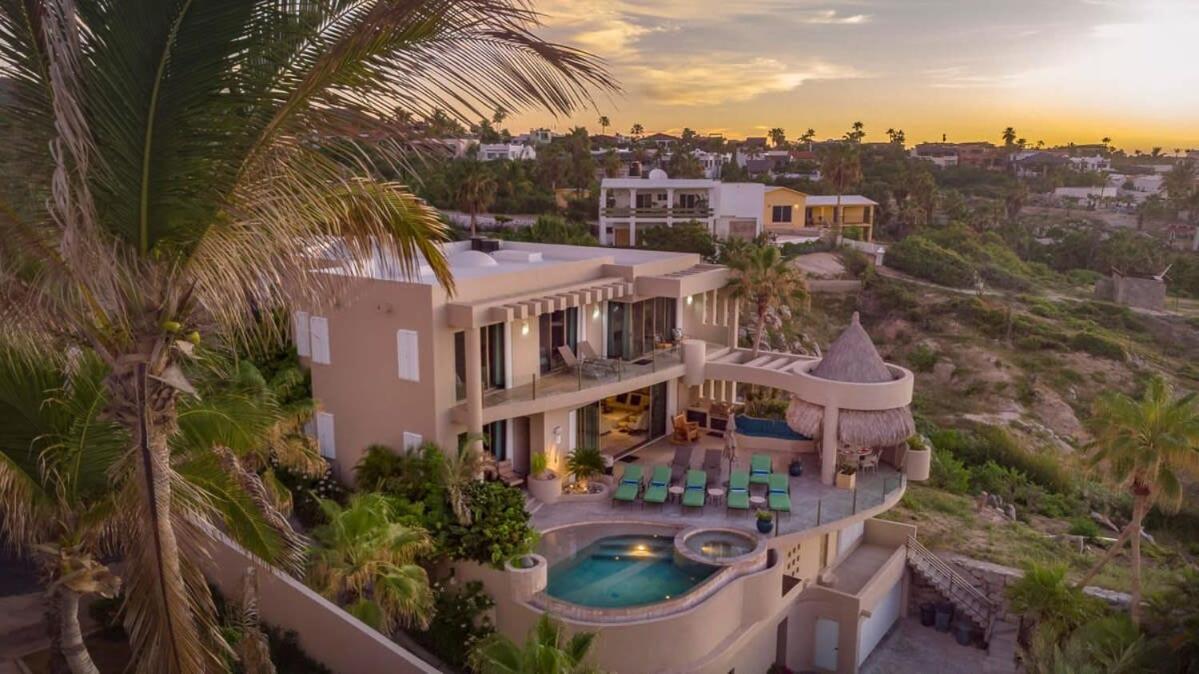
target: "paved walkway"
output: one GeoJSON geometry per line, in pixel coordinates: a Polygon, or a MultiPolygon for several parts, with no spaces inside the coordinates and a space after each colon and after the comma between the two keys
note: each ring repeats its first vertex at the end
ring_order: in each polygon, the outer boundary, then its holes
{"type": "Polygon", "coordinates": [[[862,674],[980,674],[993,671],[987,667],[988,653],[975,647],[959,645],[950,633],[941,633],[930,627],[924,627],[915,619],[903,617],[883,639],[859,669],[862,674]]]}

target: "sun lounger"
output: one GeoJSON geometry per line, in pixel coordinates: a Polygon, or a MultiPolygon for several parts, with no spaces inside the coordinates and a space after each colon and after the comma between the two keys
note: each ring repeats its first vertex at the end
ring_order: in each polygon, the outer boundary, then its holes
{"type": "Polygon", "coordinates": [[[770,510],[774,511],[791,513],[791,502],[789,492],[789,480],[787,475],[782,473],[770,474],[769,482],[768,501],[770,510]]]}
{"type": "Polygon", "coordinates": [[[769,484],[769,479],[772,472],[772,464],[770,456],[766,454],[753,454],[751,458],[751,466],[749,475],[751,484],[769,484]]]}
{"type": "Polygon", "coordinates": [[[635,501],[640,490],[643,474],[642,467],[635,464],[628,464],[625,468],[617,488],[613,496],[614,502],[618,501],[631,502],[635,501]]]}
{"type": "Polygon", "coordinates": [[[718,449],[710,449],[705,452],[702,469],[707,473],[709,483],[715,484],[719,484],[720,480],[721,471],[722,451],[718,449]]]}
{"type": "Polygon", "coordinates": [[[726,504],[729,509],[738,510],[749,510],[749,474],[744,471],[735,471],[730,475],[729,486],[726,497],[726,504]]]}
{"type": "Polygon", "coordinates": [[[690,467],[692,452],[692,447],[688,446],[680,446],[675,448],[674,456],[671,465],[671,482],[681,482],[686,474],[690,467]]]}
{"type": "Polygon", "coordinates": [[[643,503],[662,504],[666,501],[668,494],[668,487],[670,482],[671,474],[670,467],[666,465],[657,465],[654,468],[649,484],[643,496],[643,503]]]}
{"type": "Polygon", "coordinates": [[[683,507],[694,507],[703,508],[706,501],[707,477],[706,473],[701,470],[693,469],[688,471],[686,485],[682,501],[683,507]]]}

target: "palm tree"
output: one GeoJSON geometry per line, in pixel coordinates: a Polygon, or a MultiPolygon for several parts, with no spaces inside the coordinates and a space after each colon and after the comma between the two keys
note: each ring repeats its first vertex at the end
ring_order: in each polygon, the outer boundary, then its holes
{"type": "Polygon", "coordinates": [[[855,121],[852,125],[850,131],[846,133],[845,138],[848,141],[852,143],[860,143],[865,135],[863,122],[859,121],[855,121]]]}
{"type": "Polygon", "coordinates": [[[497,187],[497,183],[494,176],[488,166],[483,162],[471,159],[467,162],[460,179],[456,194],[456,200],[459,208],[468,212],[470,217],[470,233],[472,237],[477,236],[477,214],[486,211],[494,204],[497,187]]]}
{"type": "Polygon", "coordinates": [[[1084,587],[1120,550],[1131,538],[1132,557],[1131,618],[1139,625],[1141,614],[1141,562],[1140,545],[1144,516],[1155,506],[1172,511],[1180,507],[1183,495],[1180,476],[1185,473],[1194,474],[1199,466],[1199,407],[1194,393],[1176,397],[1171,386],[1160,377],[1153,377],[1139,401],[1114,391],[1096,399],[1090,423],[1094,440],[1089,449],[1088,460],[1111,483],[1128,490],[1133,501],[1132,519],[1101,559],[1077,584],[1084,587]]]}
{"type": "Polygon", "coordinates": [[[443,459],[440,480],[446,491],[448,501],[459,523],[464,526],[469,526],[472,521],[470,505],[466,496],[466,486],[480,478],[484,459],[478,447],[482,438],[469,438],[455,453],[442,453],[443,459]]]}
{"type": "Polygon", "coordinates": [[[11,139],[0,148],[0,165],[21,167],[22,183],[0,182],[0,331],[3,339],[55,353],[76,345],[91,348],[108,367],[105,414],[127,431],[128,455],[114,477],[121,516],[117,544],[126,564],[126,612],[137,671],[190,674],[206,670],[221,648],[207,594],[194,563],[204,535],[177,511],[179,468],[170,459],[171,434],[181,398],[193,388],[182,373],[179,337],[201,327],[213,345],[244,339],[255,316],[294,304],[324,306],[342,284],[336,275],[315,273],[306,261],[314,238],[340,237],[339,249],[350,255],[386,255],[408,273],[427,263],[440,283],[452,292],[452,277],[438,243],[448,235],[436,213],[401,185],[376,178],[375,163],[343,130],[344,111],[386,129],[386,111],[396,106],[427,114],[437,107],[461,111],[460,82],[478,83],[471,93],[480,106],[540,106],[565,115],[590,99],[590,88],[611,86],[602,68],[581,52],[541,41],[527,30],[537,19],[532,10],[509,0],[469,0],[465,2],[279,3],[266,0],[220,3],[162,0],[119,12],[90,2],[80,9],[70,0],[6,0],[0,4],[0,52],[9,89],[0,106],[11,139]]]}
{"type": "MultiPolygon", "coordinates": [[[[73,673],[96,671],[82,642],[77,615],[80,596],[90,594],[112,595],[122,583],[107,567],[95,561],[116,551],[110,542],[121,537],[124,485],[111,479],[131,479],[120,467],[127,460],[128,432],[121,424],[100,417],[107,404],[104,383],[110,369],[89,350],[62,362],[38,354],[6,349],[0,355],[0,474],[0,500],[4,513],[0,523],[13,544],[32,553],[46,580],[53,650],[63,652],[73,673]]],[[[204,368],[223,383],[214,389],[204,371],[192,375],[204,397],[182,401],[178,416],[179,432],[171,437],[171,454],[179,479],[173,495],[196,516],[221,521],[237,540],[264,559],[283,563],[295,573],[301,569],[304,543],[277,510],[265,482],[249,465],[267,465],[266,453],[289,464],[300,450],[284,443],[272,450],[290,418],[270,392],[253,387],[252,365],[233,366],[224,361],[205,359],[204,368]]]]}
{"type": "Polygon", "coordinates": [[[636,140],[640,140],[641,135],[644,133],[644,128],[642,124],[638,123],[634,123],[630,129],[630,133],[634,138],[636,140]]]}
{"type": "Polygon", "coordinates": [[[812,151],[812,146],[815,135],[815,131],[813,128],[809,128],[800,136],[800,141],[807,143],[808,151],[812,151]]]}
{"type": "Polygon", "coordinates": [[[344,603],[351,614],[383,633],[390,634],[399,626],[426,628],[433,612],[433,595],[426,572],[415,560],[432,549],[432,543],[424,530],[397,523],[392,502],[384,495],[373,492],[355,494],[345,507],[327,500],[320,503],[327,522],[312,531],[318,546],[314,549],[309,581],[319,592],[331,600],[344,603]]]}
{"type": "Polygon", "coordinates": [[[1104,145],[1105,151],[1111,152],[1111,148],[1110,146],[1112,141],[1111,137],[1106,136],[1101,139],[1101,143],[1104,145]]]}
{"type": "Polygon", "coordinates": [[[566,465],[568,471],[586,489],[590,479],[603,473],[604,469],[603,453],[596,447],[581,447],[575,449],[568,455],[566,465]]]}
{"type": "Polygon", "coordinates": [[[826,149],[822,162],[822,176],[836,192],[836,202],[834,214],[837,242],[840,242],[843,218],[841,203],[841,196],[860,181],[862,176],[860,159],[857,144],[849,142],[842,142],[831,145],[826,149]]]}
{"type": "Polygon", "coordinates": [[[598,120],[602,133],[606,134],[606,130],[611,124],[609,117],[605,115],[601,115],[598,120]]]}
{"type": "Polygon", "coordinates": [[[793,306],[806,302],[808,296],[807,285],[802,272],[785,259],[778,248],[768,243],[758,243],[747,246],[743,253],[727,256],[726,263],[733,272],[729,287],[733,296],[749,303],[753,308],[757,320],[753,351],[755,358],[759,352],[766,329],[766,316],[769,311],[783,305],[793,306]]]}
{"type": "Polygon", "coordinates": [[[500,126],[506,119],[509,113],[505,107],[501,105],[496,108],[490,121],[498,129],[500,126]]]}
{"type": "Polygon", "coordinates": [[[576,633],[563,643],[564,638],[563,627],[543,613],[522,647],[501,633],[496,633],[480,641],[470,655],[471,668],[481,674],[570,674],[599,673],[597,669],[583,663],[593,643],[596,634],[584,632],[576,633]]]}
{"type": "Polygon", "coordinates": [[[613,178],[620,177],[620,175],[623,165],[615,149],[609,149],[603,156],[602,164],[605,177],[613,178]]]}
{"type": "Polygon", "coordinates": [[[769,130],[769,136],[773,145],[777,148],[783,147],[786,142],[786,137],[785,130],[780,127],[775,127],[769,130]]]}
{"type": "Polygon", "coordinates": [[[1156,158],[1160,157],[1162,152],[1162,146],[1155,146],[1151,148],[1151,157],[1156,158]]]}
{"type": "Polygon", "coordinates": [[[1015,144],[1017,134],[1013,127],[1009,126],[1002,131],[1001,137],[1005,146],[1010,150],[1015,144]]]}

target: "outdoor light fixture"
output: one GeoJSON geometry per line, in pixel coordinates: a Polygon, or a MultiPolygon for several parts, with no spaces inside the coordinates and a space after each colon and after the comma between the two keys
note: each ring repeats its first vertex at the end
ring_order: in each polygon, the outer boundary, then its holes
{"type": "Polygon", "coordinates": [[[598,319],[600,316],[600,310],[599,306],[596,306],[593,311],[592,315],[593,319],[598,319]]]}
{"type": "Polygon", "coordinates": [[[527,336],[529,333],[529,324],[527,320],[522,322],[521,331],[522,336],[527,336]]]}
{"type": "Polygon", "coordinates": [[[689,306],[693,304],[693,296],[688,296],[686,300],[687,305],[689,305],[689,306]]]}

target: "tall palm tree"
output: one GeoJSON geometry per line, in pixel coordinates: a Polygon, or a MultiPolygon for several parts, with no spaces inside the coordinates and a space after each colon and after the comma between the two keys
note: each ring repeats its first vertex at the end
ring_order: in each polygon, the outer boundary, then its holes
{"type": "Polygon", "coordinates": [[[862,175],[860,157],[857,144],[850,142],[841,142],[830,145],[825,151],[822,161],[822,176],[834,190],[836,195],[836,202],[834,214],[837,241],[840,241],[843,223],[841,200],[843,194],[861,181],[862,175]]]}
{"type": "Polygon", "coordinates": [[[1015,144],[1017,134],[1013,127],[1009,126],[1002,131],[1001,138],[1003,140],[1004,146],[1010,150],[1015,144]]]}
{"type": "Polygon", "coordinates": [[[553,621],[548,614],[543,614],[529,634],[523,646],[500,633],[496,633],[480,641],[471,652],[470,661],[472,669],[483,674],[571,674],[598,673],[599,670],[583,662],[593,643],[596,634],[584,632],[577,633],[564,642],[564,631],[561,625],[553,621]]]}
{"type": "Polygon", "coordinates": [[[602,133],[606,134],[606,130],[611,124],[609,117],[605,115],[601,115],[598,120],[602,133]]]}
{"type": "Polygon", "coordinates": [[[734,297],[747,302],[752,306],[757,320],[753,351],[754,357],[759,353],[766,329],[766,316],[769,311],[783,305],[794,307],[807,301],[808,296],[807,285],[802,272],[781,255],[780,249],[768,243],[756,243],[749,246],[741,253],[727,256],[726,263],[733,272],[729,285],[730,291],[734,297]]]}
{"type": "Polygon", "coordinates": [[[769,130],[769,136],[773,145],[777,148],[780,148],[784,146],[786,142],[786,135],[785,130],[780,127],[775,127],[769,130]]]}
{"type": "Polygon", "coordinates": [[[1154,506],[1172,511],[1180,507],[1183,495],[1180,476],[1199,472],[1199,410],[1194,393],[1176,397],[1171,386],[1160,377],[1153,377],[1139,401],[1119,393],[1109,393],[1096,400],[1089,424],[1094,438],[1088,454],[1089,462],[1110,482],[1128,491],[1132,498],[1133,507],[1131,520],[1100,560],[1077,584],[1083,586],[1131,540],[1132,560],[1131,617],[1138,625],[1141,617],[1141,558],[1140,545],[1144,517],[1154,506]]]}
{"type": "Polygon", "coordinates": [[[486,211],[494,204],[497,188],[497,183],[493,174],[486,164],[477,160],[469,160],[460,178],[456,194],[456,200],[459,207],[469,213],[470,219],[470,233],[472,237],[477,236],[477,214],[486,211]]]}
{"type": "MultiPolygon", "coordinates": [[[[0,150],[0,165],[21,167],[22,180],[0,182],[0,338],[50,351],[86,345],[108,366],[105,414],[126,430],[129,444],[120,464],[118,542],[126,564],[126,612],[137,671],[189,674],[206,670],[220,648],[206,587],[193,561],[204,536],[187,515],[204,507],[179,491],[180,472],[169,456],[179,402],[193,388],[182,373],[179,336],[201,328],[213,344],[244,340],[254,316],[294,303],[325,306],[340,286],[337,275],[311,273],[312,243],[341,237],[337,249],[352,255],[386,255],[409,273],[425,261],[448,290],[454,285],[438,243],[448,234],[434,211],[401,185],[376,178],[375,159],[355,147],[359,134],[345,134],[345,119],[386,129],[387,111],[397,106],[427,115],[436,107],[456,111],[537,106],[565,115],[590,99],[590,88],[611,86],[601,67],[581,52],[541,41],[529,31],[537,19],[532,9],[511,0],[321,2],[134,0],[121,6],[60,0],[0,0],[0,56],[10,88],[0,110],[10,132],[0,150]]],[[[382,147],[384,157],[400,159],[398,146],[382,147]]]]}
{"type": "Polygon", "coordinates": [[[640,138],[644,132],[644,128],[642,124],[638,123],[634,123],[630,129],[630,133],[634,138],[636,140],[640,140],[640,138]]]}
{"type": "Polygon", "coordinates": [[[432,549],[432,544],[425,530],[403,525],[396,521],[393,505],[386,496],[375,492],[355,494],[344,508],[333,501],[322,501],[321,506],[327,522],[311,532],[318,545],[313,551],[309,579],[315,588],[329,599],[345,603],[350,614],[388,635],[401,626],[427,627],[433,612],[433,595],[426,572],[415,560],[432,549]]]}
{"type": "Polygon", "coordinates": [[[816,131],[812,128],[808,128],[800,137],[800,141],[807,143],[808,151],[812,151],[812,146],[816,131]]]}

